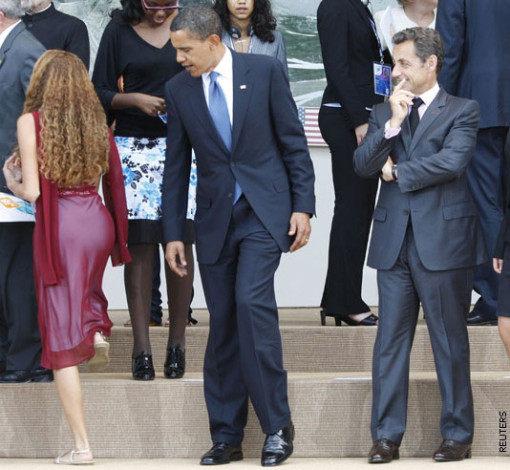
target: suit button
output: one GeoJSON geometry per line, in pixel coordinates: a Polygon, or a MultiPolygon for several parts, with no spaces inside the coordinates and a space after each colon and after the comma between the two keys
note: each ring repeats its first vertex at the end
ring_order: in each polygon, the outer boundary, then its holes
{"type": "Polygon", "coordinates": [[[233,193],[228,193],[227,197],[228,195],[228,198],[232,198],[233,197],[233,193]]]}
{"type": "Polygon", "coordinates": [[[403,214],[405,215],[409,215],[409,211],[407,210],[403,210],[403,214]]]}
{"type": "Polygon", "coordinates": [[[235,168],[235,166],[236,166],[234,162],[233,162],[230,164],[231,168],[235,168]]]}

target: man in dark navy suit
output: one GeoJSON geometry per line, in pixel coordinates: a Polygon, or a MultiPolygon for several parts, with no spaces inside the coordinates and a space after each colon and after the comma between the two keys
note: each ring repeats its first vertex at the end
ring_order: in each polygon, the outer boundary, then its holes
{"type": "MultiPolygon", "coordinates": [[[[510,123],[510,31],[508,24],[510,17],[510,2],[506,0],[450,0],[439,2],[436,26],[442,37],[445,45],[445,63],[438,82],[451,94],[473,99],[479,102],[481,113],[477,143],[467,175],[471,190],[478,207],[486,244],[490,254],[493,255],[506,204],[504,145],[510,123]]],[[[481,295],[467,322],[472,325],[495,324],[499,276],[493,271],[491,263],[486,263],[475,270],[474,289],[481,295]]]]}
{"type": "Polygon", "coordinates": [[[163,183],[163,223],[167,260],[172,270],[183,277],[187,272],[184,250],[185,221],[191,148],[196,152],[198,174],[197,209],[195,220],[197,254],[206,299],[210,314],[210,331],[204,365],[204,386],[213,446],[202,458],[201,465],[214,465],[242,459],[241,443],[247,418],[248,397],[252,402],[266,437],[262,453],[262,466],[272,466],[281,463],[292,454],[294,431],[287,398],[287,377],[284,369],[273,278],[283,251],[297,251],[309,241],[310,219],[315,210],[314,173],[305,138],[282,64],[271,57],[234,53],[221,43],[221,21],[210,7],[196,4],[182,10],[171,25],[171,41],[177,52],[177,59],[186,70],[168,82],[165,91],[168,125],[167,153],[163,183]]]}

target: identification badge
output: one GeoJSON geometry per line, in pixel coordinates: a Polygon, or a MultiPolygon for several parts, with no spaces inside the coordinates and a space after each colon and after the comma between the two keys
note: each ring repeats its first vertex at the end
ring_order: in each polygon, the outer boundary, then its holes
{"type": "Polygon", "coordinates": [[[391,66],[382,64],[380,63],[374,62],[373,66],[374,82],[374,91],[376,95],[380,95],[382,96],[389,97],[391,93],[391,66]]]}

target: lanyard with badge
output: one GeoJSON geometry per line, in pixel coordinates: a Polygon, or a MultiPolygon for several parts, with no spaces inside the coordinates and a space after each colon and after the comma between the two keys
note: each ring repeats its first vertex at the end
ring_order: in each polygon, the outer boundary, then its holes
{"type": "MultiPolygon", "coordinates": [[[[369,15],[369,20],[378,44],[380,58],[380,62],[373,62],[374,94],[382,96],[389,97],[391,93],[391,66],[384,64],[384,56],[381,43],[374,20],[369,15]]],[[[366,9],[368,10],[368,8],[365,4],[366,9]]]]}

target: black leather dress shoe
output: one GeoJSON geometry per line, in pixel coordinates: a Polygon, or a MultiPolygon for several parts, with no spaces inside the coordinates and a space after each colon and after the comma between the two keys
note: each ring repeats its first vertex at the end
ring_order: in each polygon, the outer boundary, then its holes
{"type": "Polygon", "coordinates": [[[291,420],[288,426],[276,432],[276,433],[267,435],[264,444],[262,451],[261,462],[262,466],[275,466],[283,462],[293,454],[293,442],[295,433],[293,424],[291,420]]]}
{"type": "Polygon", "coordinates": [[[243,454],[241,446],[237,447],[231,445],[227,443],[215,443],[210,450],[201,457],[200,465],[214,465],[227,464],[233,461],[238,461],[243,459],[243,454]]]}
{"type": "Polygon", "coordinates": [[[53,381],[53,375],[52,371],[44,368],[39,368],[28,371],[20,371],[6,370],[0,373],[0,383],[17,383],[40,382],[49,382],[53,381]]]}
{"type": "Polygon", "coordinates": [[[498,322],[497,319],[489,318],[482,315],[473,311],[468,316],[467,322],[468,326],[472,326],[493,325],[497,325],[498,322]]]}
{"type": "Polygon", "coordinates": [[[399,460],[399,445],[390,440],[386,439],[380,439],[375,441],[369,453],[368,458],[368,463],[388,463],[394,460],[399,460]]]}
{"type": "Polygon", "coordinates": [[[0,373],[4,372],[6,369],[6,362],[4,361],[0,361],[0,373]]]}
{"type": "Polygon", "coordinates": [[[184,375],[185,369],[185,351],[181,349],[179,345],[174,348],[167,348],[167,353],[166,360],[164,366],[164,376],[171,379],[180,378],[184,375]]]}
{"type": "Polygon", "coordinates": [[[471,444],[467,444],[463,443],[450,439],[444,439],[441,445],[438,450],[434,453],[433,458],[435,461],[439,462],[458,461],[471,458],[471,444]]]}
{"type": "Polygon", "coordinates": [[[144,381],[154,380],[155,376],[155,373],[152,360],[152,355],[147,354],[142,351],[138,356],[132,358],[132,374],[134,379],[144,381]]]}

